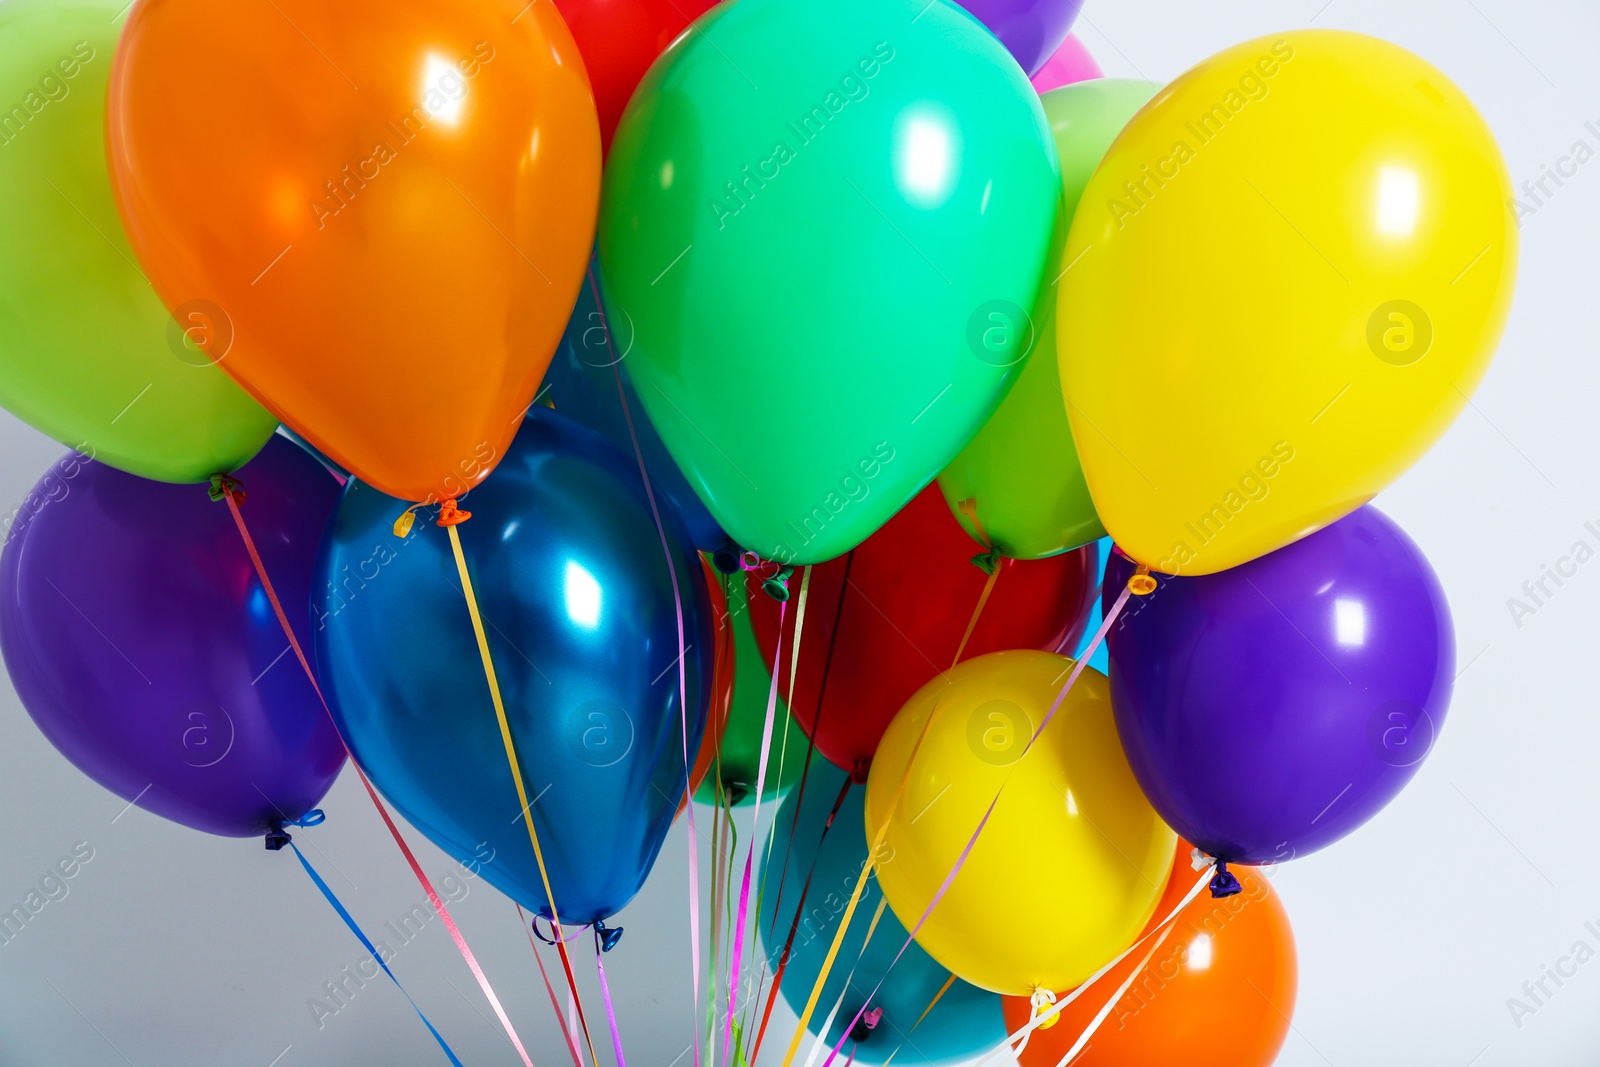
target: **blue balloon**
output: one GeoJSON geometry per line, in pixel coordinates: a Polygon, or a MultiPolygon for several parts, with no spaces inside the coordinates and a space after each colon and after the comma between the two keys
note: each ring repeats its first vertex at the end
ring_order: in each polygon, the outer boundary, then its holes
{"type": "Polygon", "coordinates": [[[550,401],[558,411],[600,434],[636,467],[641,454],[659,505],[676,512],[685,524],[694,546],[712,554],[732,544],[685,478],[651,424],[627,374],[625,361],[633,342],[632,322],[612,322],[599,302],[598,273],[592,270],[580,293],[564,335],[554,355],[540,392],[539,402],[550,401]],[[636,456],[628,420],[630,414],[640,453],[636,456]],[[628,409],[625,413],[618,391],[619,379],[628,409]]]}
{"type": "MultiPolygon", "coordinates": [[[[686,789],[677,666],[679,644],[671,576],[635,464],[588,430],[546,408],[532,410],[495,474],[459,502],[473,517],[459,528],[560,917],[567,926],[603,920],[626,905],[644,882],[686,789]]],[[[408,505],[352,479],[323,546],[313,603],[319,667],[339,724],[357,760],[406,819],[457,860],[479,864],[485,879],[524,906],[551,915],[514,786],[448,536],[425,507],[408,537],[396,538],[392,526],[408,505]]],[[[690,761],[700,745],[709,700],[714,638],[709,594],[700,563],[676,517],[663,515],[684,609],[690,761]]]]}
{"type": "MultiPolygon", "coordinates": [[[[765,886],[762,929],[771,972],[781,957],[808,874],[812,879],[780,989],[797,1015],[803,1009],[868,856],[864,809],[865,787],[852,785],[825,837],[823,830],[848,774],[817,758],[812,763],[796,825],[795,810],[800,791],[791,792],[776,816],[777,833],[767,870],[774,875],[783,870],[781,900],[775,886],[765,886]]],[[[892,1054],[896,1065],[957,1063],[994,1048],[1007,1036],[1000,997],[958,979],[924,1017],[920,1018],[951,975],[915,943],[910,944],[867,1009],[883,1009],[876,1026],[856,1025],[856,1041],[846,1041],[843,1053],[854,1051],[854,1063],[884,1064],[892,1054]]],[[[850,982],[826,1041],[832,1048],[886,973],[909,933],[886,908],[868,944],[865,935],[883,894],[874,879],[865,889],[817,1005],[812,1025],[819,1027],[850,982]]]]}

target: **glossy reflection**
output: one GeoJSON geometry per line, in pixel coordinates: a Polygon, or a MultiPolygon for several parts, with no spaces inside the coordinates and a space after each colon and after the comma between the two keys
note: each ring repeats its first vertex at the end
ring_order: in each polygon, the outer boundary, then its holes
{"type": "MultiPolygon", "coordinates": [[[[1286,860],[1315,851],[1343,837],[1375,815],[1413,777],[1444,725],[1454,673],[1455,645],[1449,610],[1437,579],[1419,549],[1391,520],[1369,505],[1317,533],[1257,560],[1215,575],[1162,579],[1153,595],[1132,600],[1109,636],[1112,697],[1124,748],[1146,794],[1169,825],[1211,854],[1249,865],[1286,860]]],[[[1104,597],[1115,597],[1132,571],[1132,563],[1117,554],[1108,566],[1104,597]]]]}
{"type": "MultiPolygon", "coordinates": [[[[206,487],[151,482],[71,454],[41,478],[15,521],[0,564],[0,638],[7,669],[23,705],[50,742],[81,771],[126,801],[197,830],[228,836],[263,835],[273,819],[296,819],[320,801],[344,764],[344,746],[288,645],[225,503],[210,501],[206,487]]],[[[284,437],[274,437],[238,475],[248,494],[241,510],[302,646],[310,649],[309,599],[319,541],[337,502],[338,484],[314,459],[284,437]]]]}
{"type": "Polygon", "coordinates": [[[1232,46],[1179,76],[1127,125],[1090,181],[1055,271],[1065,270],[1055,326],[1073,436],[1100,519],[1125,552],[1162,573],[1216,573],[1274,550],[1362,506],[1418,459],[1457,417],[1489,365],[1510,309],[1519,250],[1509,176],[1494,136],[1469,99],[1436,68],[1396,45],[1341,30],[1294,30],[1232,46]]]}
{"type": "MultiPolygon", "coordinates": [[[[497,474],[461,503],[474,517],[459,527],[530,797],[538,796],[533,815],[563,923],[584,923],[612,915],[631,899],[650,869],[686,785],[677,669],[678,642],[672,583],[635,464],[589,431],[542,407],[534,408],[497,474]]],[[[482,872],[490,882],[527,907],[550,913],[520,811],[447,535],[432,523],[432,508],[403,541],[390,528],[405,504],[354,481],[349,484],[324,550],[316,600],[319,668],[351,748],[383,793],[440,848],[462,861],[493,853],[482,872]]],[[[690,760],[698,753],[710,692],[714,638],[702,565],[676,518],[665,516],[684,607],[690,760]]]]}
{"type": "MultiPolygon", "coordinates": [[[[1015,384],[988,421],[939,476],[939,484],[954,516],[978,544],[996,544],[1004,554],[1019,559],[1038,559],[1078,547],[1104,536],[1074,444],[1060,382],[1057,354],[1054,289],[1047,286],[1029,317],[1012,323],[1000,316],[985,325],[1025,331],[1032,350],[1015,384]],[[961,507],[972,500],[976,518],[961,507]]],[[[1052,244],[1052,261],[1057,261],[1085,188],[1106,151],[1128,121],[1160,88],[1155,83],[1121,79],[1098,79],[1044,93],[1041,99],[1061,164],[1063,201],[1052,244]]]]}
{"type": "Polygon", "coordinates": [[[290,0],[243,7],[198,0],[143,0],[128,15],[110,85],[107,145],[119,205],[138,261],[169,308],[205,299],[227,316],[233,343],[219,365],[324,454],[370,485],[409,500],[456,496],[483,480],[503,456],[566,323],[592,243],[601,169],[594,102],[572,37],[551,4],[532,4],[519,14],[494,0],[357,0],[335,4],[290,0]],[[205,166],[195,166],[196,145],[204,145],[205,166]]]}
{"type": "MultiPolygon", "coordinates": [[[[1128,991],[1117,1000],[1104,1024],[1073,1064],[1077,1067],[1154,1067],[1180,1063],[1190,1067],[1271,1067],[1288,1036],[1298,990],[1297,951],[1285,907],[1262,872],[1238,869],[1242,893],[1218,901],[1204,891],[1182,910],[1128,991]]],[[[1107,997],[1132,975],[1146,949],[1142,948],[1110,970],[1091,990],[1065,1008],[1054,1028],[1036,1031],[1019,1059],[1023,1067],[1055,1067],[1097,1013],[1107,997]]],[[[1164,894],[1151,921],[1152,927],[1178,906],[1200,875],[1190,867],[1190,844],[1180,841],[1164,894]]],[[[1004,1008],[1008,1031],[1021,1027],[1030,1017],[1030,1003],[1026,997],[1005,997],[1004,1008]]]]}
{"type": "Polygon", "coordinates": [[[995,39],[953,5],[917,0],[743,0],[720,7],[669,49],[641,84],[612,144],[602,209],[600,256],[608,311],[637,331],[628,371],[655,428],[709,512],[736,542],[770,559],[809,563],[834,558],[864,540],[934,476],[981,426],[1020,369],[1024,345],[981,343],[990,312],[1020,316],[1037,298],[1058,198],[1058,170],[1035,92],[995,39]]]}

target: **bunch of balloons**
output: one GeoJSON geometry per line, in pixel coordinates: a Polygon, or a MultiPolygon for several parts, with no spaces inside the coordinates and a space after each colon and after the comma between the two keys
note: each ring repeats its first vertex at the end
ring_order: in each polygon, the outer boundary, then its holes
{"type": "Polygon", "coordinates": [[[307,823],[348,756],[414,827],[556,928],[593,925],[598,952],[617,943],[604,925],[642,886],[677,814],[713,818],[708,1043],[755,1058],[780,994],[816,1043],[864,1063],[942,1063],[1007,1044],[1028,1063],[1270,1063],[1294,1006],[1296,954],[1269,867],[1331,845],[1373,817],[1414,775],[1443,727],[1455,669],[1450,610],[1423,553],[1370,502],[1444,433],[1485,371],[1508,315],[1518,252],[1505,167],[1487,125],[1459,89],[1418,55],[1357,33],[1301,29],[1237,44],[1163,84],[1106,78],[1071,29],[1082,0],[401,0],[235,6],[187,0],[8,0],[0,20],[0,269],[0,404],[72,449],[12,515],[0,570],[0,648],[27,711],[68,759],[126,801],[206,832],[285,842],[284,825],[307,823]],[[736,806],[755,823],[741,888],[732,851],[736,806]],[[735,998],[743,958],[759,937],[754,997],[735,998]]]}

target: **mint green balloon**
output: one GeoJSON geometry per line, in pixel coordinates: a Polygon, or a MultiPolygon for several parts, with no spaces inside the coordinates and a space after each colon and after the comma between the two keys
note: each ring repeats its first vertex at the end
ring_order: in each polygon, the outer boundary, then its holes
{"type": "Polygon", "coordinates": [[[181,309],[182,327],[169,315],[136,264],[113,201],[104,145],[105,105],[110,71],[127,0],[5,0],[0,5],[0,405],[58,441],[135,475],[171,482],[199,481],[245,464],[271,436],[278,422],[212,363],[231,330],[224,312],[200,300],[181,309]]]}
{"type": "MultiPolygon", "coordinates": [[[[1093,506],[1070,432],[1056,354],[1055,279],[1047,278],[1034,315],[1036,344],[1016,384],[980,432],[939,476],[939,485],[953,514],[977,543],[998,547],[1003,555],[1025,560],[1062,554],[1106,535],[1093,506]]],[[[1042,101],[1059,153],[1063,201],[1049,264],[1062,264],[1062,248],[1080,197],[1105,153],[1129,120],[1161,88],[1158,84],[1135,80],[1101,79],[1076,83],[1044,93],[1042,101]]]]}
{"type": "Polygon", "coordinates": [[[985,422],[1018,371],[1027,346],[1024,312],[1037,298],[1060,191],[1055,154],[1037,97],[1010,55],[975,19],[946,0],[742,0],[714,9],[658,60],[623,115],[607,165],[600,222],[600,258],[610,319],[633,334],[627,367],[656,430],[710,511],[735,541],[767,558],[796,563],[825,561],[857,546],[934,477],[985,422]]]}

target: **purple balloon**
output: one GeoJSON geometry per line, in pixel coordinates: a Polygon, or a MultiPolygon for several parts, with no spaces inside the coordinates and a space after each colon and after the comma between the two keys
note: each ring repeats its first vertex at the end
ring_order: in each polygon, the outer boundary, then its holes
{"type": "MultiPolygon", "coordinates": [[[[1161,578],[1154,594],[1131,598],[1109,637],[1111,695],[1119,734],[1132,768],[1153,807],[1175,831],[1205,851],[1229,862],[1263,865],[1314,852],[1354,831],[1394,798],[1415,773],[1443,726],[1453,682],[1455,651],[1450,614],[1443,590],[1423,554],[1397,525],[1368,505],[1300,541],[1232,569],[1204,576],[1161,578]]],[[[1134,571],[1131,561],[1117,553],[1107,571],[1107,604],[1134,571]]]]}
{"type": "MultiPolygon", "coordinates": [[[[275,819],[297,820],[325,795],[344,763],[344,744],[291,651],[225,503],[210,501],[206,485],[151,482],[71,453],[43,476],[16,519],[0,559],[0,648],[21,701],[49,741],[78,768],[109,790],[147,810],[199,830],[226,836],[261,836],[275,819]]],[[[320,539],[337,505],[339,486],[317,462],[286,439],[275,437],[237,476],[249,494],[240,508],[303,649],[310,646],[310,594],[320,539]]]]}
{"type": "Polygon", "coordinates": [[[958,0],[959,4],[981,21],[1007,48],[1031,78],[1056,51],[1066,38],[1083,5],[1083,0],[958,0]]]}

